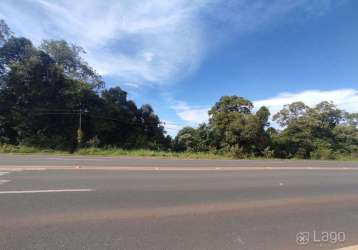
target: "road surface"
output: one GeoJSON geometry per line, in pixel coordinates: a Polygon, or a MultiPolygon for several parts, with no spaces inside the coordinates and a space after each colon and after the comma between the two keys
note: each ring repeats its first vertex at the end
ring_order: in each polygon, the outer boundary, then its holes
{"type": "Polygon", "coordinates": [[[215,161],[173,160],[87,157],[41,156],[16,156],[0,155],[0,249],[214,249],[273,249],[277,250],[304,249],[336,249],[358,244],[358,164],[353,162],[301,161],[215,161]]]}

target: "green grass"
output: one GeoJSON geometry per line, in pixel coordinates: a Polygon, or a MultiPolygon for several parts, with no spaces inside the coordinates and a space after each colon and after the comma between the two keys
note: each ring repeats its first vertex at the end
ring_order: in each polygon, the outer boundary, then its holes
{"type": "Polygon", "coordinates": [[[49,149],[41,149],[32,147],[24,146],[18,146],[6,144],[0,144],[0,153],[19,154],[69,154],[68,152],[55,150],[49,149]]]}
{"type": "Polygon", "coordinates": [[[193,159],[232,159],[232,157],[228,155],[224,155],[207,152],[178,152],[174,152],[158,151],[141,149],[131,150],[127,150],[116,148],[101,149],[97,148],[85,148],[77,151],[73,154],[80,155],[84,155],[107,156],[120,156],[139,157],[143,157],[166,158],[170,158],[193,159]]]}
{"type": "Polygon", "coordinates": [[[24,146],[4,145],[0,145],[0,153],[15,154],[38,154],[61,155],[71,155],[94,156],[112,156],[135,157],[167,158],[190,159],[233,159],[233,157],[227,154],[219,154],[211,152],[171,152],[150,150],[142,149],[130,150],[126,150],[118,148],[108,148],[104,149],[98,148],[83,148],[71,153],[67,151],[63,151],[48,149],[41,149],[32,147],[24,146]]]}
{"type": "MultiPolygon", "coordinates": [[[[17,146],[5,144],[0,144],[0,154],[25,154],[60,155],[70,155],[93,156],[102,156],[135,157],[147,157],[151,158],[174,159],[235,159],[235,157],[227,153],[203,152],[173,152],[150,150],[142,149],[130,150],[126,150],[118,148],[83,148],[71,153],[67,151],[63,151],[48,149],[43,149],[25,146],[17,146]]],[[[334,160],[343,161],[358,161],[358,156],[341,155],[334,160]]],[[[250,157],[246,159],[268,159],[263,157],[250,157]]]]}

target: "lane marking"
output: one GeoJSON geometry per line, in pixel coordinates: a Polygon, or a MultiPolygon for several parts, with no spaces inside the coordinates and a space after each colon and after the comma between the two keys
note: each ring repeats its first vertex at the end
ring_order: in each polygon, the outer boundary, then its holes
{"type": "Polygon", "coordinates": [[[10,180],[0,180],[0,185],[10,182],[10,180]]]}
{"type": "Polygon", "coordinates": [[[0,176],[2,176],[10,173],[8,172],[0,172],[0,176]]]}
{"type": "Polygon", "coordinates": [[[26,194],[43,193],[53,193],[70,192],[89,192],[96,191],[93,189],[61,189],[57,190],[32,190],[14,191],[0,191],[0,194],[26,194]]]}
{"type": "Polygon", "coordinates": [[[47,166],[44,166],[40,168],[36,167],[28,166],[4,166],[0,167],[0,171],[8,171],[12,172],[21,171],[35,171],[58,170],[74,170],[78,171],[85,170],[122,171],[187,171],[250,171],[258,171],[262,170],[277,171],[281,170],[282,171],[290,170],[301,171],[323,171],[321,170],[330,171],[358,171],[358,165],[355,167],[198,167],[176,166],[171,167],[165,166],[161,167],[149,166],[110,166],[106,167],[90,166],[82,166],[78,168],[76,165],[68,166],[62,166],[51,165],[47,166]]]}
{"type": "Polygon", "coordinates": [[[351,246],[337,249],[335,250],[358,250],[358,245],[353,245],[355,246],[351,246]]]}
{"type": "Polygon", "coordinates": [[[27,170],[36,171],[42,171],[47,170],[46,168],[42,168],[27,166],[22,167],[14,166],[8,166],[4,167],[0,167],[0,171],[4,171],[19,172],[27,170]]]}

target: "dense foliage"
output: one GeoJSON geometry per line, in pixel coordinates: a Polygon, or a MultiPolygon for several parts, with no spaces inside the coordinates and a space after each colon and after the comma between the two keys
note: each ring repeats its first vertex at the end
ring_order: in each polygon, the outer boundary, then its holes
{"type": "Polygon", "coordinates": [[[253,104],[249,100],[236,96],[223,96],[212,108],[209,112],[210,118],[208,124],[202,124],[196,129],[188,127],[183,128],[175,138],[175,149],[180,150],[228,152],[239,158],[255,156],[286,158],[334,159],[345,157],[351,158],[358,157],[358,114],[345,112],[329,102],[322,102],[311,108],[300,102],[295,102],[286,106],[279,112],[273,116],[273,120],[280,125],[281,131],[271,127],[268,121],[270,114],[266,107],[261,107],[253,114],[253,104]]]}
{"type": "Polygon", "coordinates": [[[0,143],[69,150],[73,150],[79,146],[114,146],[124,148],[141,148],[160,149],[167,148],[169,138],[165,137],[164,129],[158,117],[149,104],[138,108],[134,102],[127,99],[127,93],[118,87],[105,90],[103,80],[82,58],[83,49],[77,46],[69,44],[65,41],[44,41],[37,49],[28,39],[13,36],[5,23],[1,20],[0,25],[0,143]]]}

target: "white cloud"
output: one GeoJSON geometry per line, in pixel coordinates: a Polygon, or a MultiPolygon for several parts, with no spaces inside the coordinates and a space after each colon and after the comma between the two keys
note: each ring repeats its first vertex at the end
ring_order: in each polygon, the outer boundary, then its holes
{"type": "MultiPolygon", "coordinates": [[[[205,56],[208,50],[224,37],[231,32],[241,32],[255,29],[274,20],[294,10],[302,9],[311,15],[319,15],[328,9],[332,0],[278,0],[269,2],[265,0],[237,0],[233,1],[207,0],[143,0],[139,1],[125,0],[83,0],[79,1],[67,0],[52,1],[48,0],[2,0],[0,7],[0,18],[4,18],[17,34],[25,36],[38,43],[43,39],[64,39],[84,47],[88,53],[85,58],[102,74],[114,76],[118,81],[133,82],[152,85],[172,83],[196,70],[205,56]]],[[[187,112],[184,116],[191,116],[187,112]]]]}
{"type": "Polygon", "coordinates": [[[201,35],[201,23],[198,17],[198,11],[209,1],[205,0],[173,0],[169,1],[153,0],[134,1],[130,0],[108,0],[104,1],[98,0],[85,0],[81,1],[65,0],[58,1],[40,0],[15,1],[3,0],[0,6],[0,17],[5,19],[17,34],[25,36],[38,43],[43,39],[64,39],[84,47],[87,52],[86,58],[89,62],[101,74],[114,76],[119,80],[130,82],[137,82],[145,84],[165,84],[179,76],[192,72],[198,65],[202,59],[205,48],[201,35]]]}
{"type": "Polygon", "coordinates": [[[180,117],[180,119],[186,122],[191,125],[197,125],[201,123],[209,121],[208,120],[208,108],[206,107],[192,107],[190,106],[186,103],[182,101],[176,101],[175,104],[170,107],[174,110],[175,110],[176,114],[180,117]]]}
{"type": "Polygon", "coordinates": [[[165,129],[170,136],[175,137],[176,135],[179,131],[180,130],[184,127],[186,126],[184,125],[180,125],[175,122],[166,120],[163,120],[162,122],[164,126],[165,129]]]}
{"type": "Polygon", "coordinates": [[[154,53],[148,52],[144,52],[143,55],[144,59],[148,62],[151,62],[153,59],[155,55],[154,53]]]}
{"type": "Polygon", "coordinates": [[[331,101],[335,104],[340,108],[345,110],[349,112],[358,112],[358,89],[337,89],[335,90],[324,91],[322,90],[308,90],[296,93],[281,93],[274,97],[255,101],[254,102],[256,109],[262,106],[267,106],[270,110],[271,114],[274,114],[281,110],[284,105],[289,104],[293,102],[300,101],[304,102],[307,106],[313,106],[323,101],[331,101]]]}
{"type": "Polygon", "coordinates": [[[204,108],[194,109],[196,108],[187,108],[189,109],[180,111],[177,113],[182,120],[198,124],[201,123],[206,122],[208,118],[207,112],[208,110],[204,108]]]}
{"type": "Polygon", "coordinates": [[[139,84],[134,83],[130,82],[125,82],[122,84],[128,87],[138,89],[140,87],[139,84]]]}

